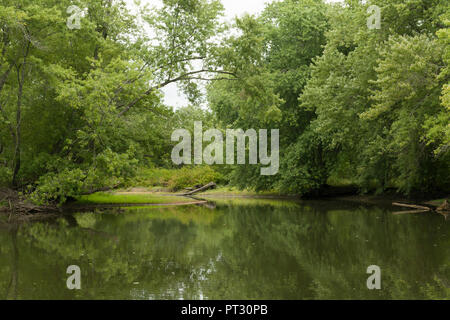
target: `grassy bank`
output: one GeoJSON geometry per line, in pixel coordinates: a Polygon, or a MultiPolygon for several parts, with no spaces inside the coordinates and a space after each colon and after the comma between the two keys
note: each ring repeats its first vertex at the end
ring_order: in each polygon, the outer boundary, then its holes
{"type": "Polygon", "coordinates": [[[140,168],[136,176],[125,185],[124,191],[132,190],[135,188],[141,189],[143,188],[150,192],[164,192],[169,193],[174,192],[178,192],[187,188],[192,188],[198,185],[205,185],[213,181],[220,186],[218,188],[201,193],[203,195],[247,196],[286,196],[276,191],[264,191],[258,192],[251,190],[240,190],[236,187],[232,187],[227,185],[229,181],[219,172],[215,170],[210,166],[194,166],[192,167],[184,167],[180,169],[144,168],[140,168]]]}
{"type": "Polygon", "coordinates": [[[90,195],[77,197],[76,200],[76,204],[88,205],[91,204],[159,204],[179,204],[192,202],[192,199],[177,196],[165,195],[150,193],[131,194],[119,193],[106,193],[103,192],[90,195]]]}

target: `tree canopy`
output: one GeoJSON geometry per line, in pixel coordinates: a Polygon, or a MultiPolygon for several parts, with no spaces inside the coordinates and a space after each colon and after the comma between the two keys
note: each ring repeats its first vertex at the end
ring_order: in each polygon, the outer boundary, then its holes
{"type": "Polygon", "coordinates": [[[4,0],[0,5],[0,183],[27,192],[38,202],[64,201],[69,197],[100,187],[119,184],[135,174],[135,169],[140,166],[173,167],[170,157],[173,144],[170,140],[173,129],[192,126],[194,121],[204,121],[208,126],[224,130],[228,128],[280,128],[280,174],[273,176],[261,176],[258,166],[224,166],[216,168],[227,176],[231,184],[259,190],[278,189],[285,193],[304,194],[318,192],[329,183],[345,181],[357,185],[362,192],[381,191],[393,188],[407,195],[450,189],[450,173],[449,4],[438,0],[347,0],[343,3],[329,4],[321,0],[292,0],[274,1],[258,16],[246,15],[236,18],[232,25],[223,24],[223,7],[219,0],[164,0],[159,8],[140,6],[137,13],[132,13],[123,0],[80,0],[75,3],[80,9],[80,28],[68,28],[67,21],[72,0],[4,0]],[[189,98],[191,105],[184,108],[164,105],[161,88],[176,82],[189,98]],[[377,5],[381,11],[381,29],[367,28],[369,5],[377,5]],[[208,108],[199,107],[205,100],[208,108]]]}

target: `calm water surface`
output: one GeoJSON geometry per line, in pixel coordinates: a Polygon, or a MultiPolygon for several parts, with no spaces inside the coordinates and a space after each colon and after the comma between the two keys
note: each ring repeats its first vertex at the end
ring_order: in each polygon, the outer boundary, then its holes
{"type": "Polygon", "coordinates": [[[0,299],[380,299],[450,299],[450,221],[437,214],[393,214],[394,208],[330,201],[313,201],[297,202],[241,199],[237,200],[220,200],[208,206],[115,209],[77,214],[44,222],[23,224],[17,227],[0,223],[0,299]],[[66,268],[71,265],[78,265],[81,269],[82,290],[71,291],[66,288],[66,268]],[[372,291],[367,289],[367,268],[371,265],[378,265],[382,272],[382,290],[372,291]]]}

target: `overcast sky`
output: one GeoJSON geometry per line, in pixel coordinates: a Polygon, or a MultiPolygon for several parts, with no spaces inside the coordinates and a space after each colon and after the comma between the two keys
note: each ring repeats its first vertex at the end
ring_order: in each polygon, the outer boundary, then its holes
{"type": "MultiPolygon", "coordinates": [[[[245,13],[254,14],[258,14],[264,10],[266,2],[267,3],[273,2],[270,0],[220,0],[224,6],[225,10],[225,17],[229,22],[236,16],[240,16],[245,13]]],[[[177,108],[188,105],[188,102],[182,93],[180,93],[175,83],[168,86],[163,89],[165,96],[164,100],[166,104],[177,108]]],[[[142,4],[158,5],[162,2],[159,0],[141,0],[142,4]]],[[[130,7],[134,6],[133,5],[133,0],[126,0],[130,7]]],[[[344,0],[328,0],[328,2],[338,2],[344,0]]]]}

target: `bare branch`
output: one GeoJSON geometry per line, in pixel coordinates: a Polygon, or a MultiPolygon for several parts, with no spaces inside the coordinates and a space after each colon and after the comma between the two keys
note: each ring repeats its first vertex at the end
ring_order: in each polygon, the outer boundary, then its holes
{"type": "MultiPolygon", "coordinates": [[[[157,85],[150,88],[146,91],[139,97],[134,100],[130,103],[119,113],[119,117],[121,117],[146,96],[147,96],[154,91],[162,88],[172,83],[185,80],[190,80],[195,79],[190,76],[202,73],[214,73],[230,75],[236,77],[234,73],[226,71],[218,70],[201,69],[196,71],[189,72],[172,79],[163,82],[157,85]]],[[[208,81],[211,79],[203,79],[208,81]]]]}

